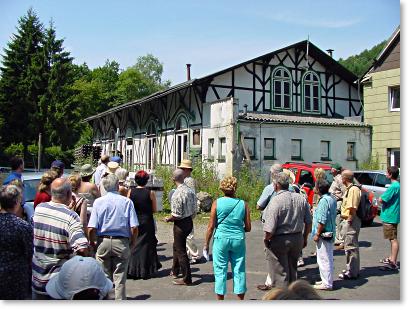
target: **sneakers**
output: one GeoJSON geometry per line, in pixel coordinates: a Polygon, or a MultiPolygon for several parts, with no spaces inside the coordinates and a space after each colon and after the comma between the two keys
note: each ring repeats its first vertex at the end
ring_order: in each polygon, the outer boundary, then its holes
{"type": "Polygon", "coordinates": [[[322,283],[322,281],[317,281],[316,280],[315,285],[321,285],[322,283]]]}
{"type": "Polygon", "coordinates": [[[322,284],[315,284],[313,287],[314,289],[319,290],[331,291],[332,289],[332,287],[328,287],[321,283],[322,284]]]}
{"type": "Polygon", "coordinates": [[[305,265],[303,258],[300,258],[297,263],[297,267],[301,267],[305,265]]]}

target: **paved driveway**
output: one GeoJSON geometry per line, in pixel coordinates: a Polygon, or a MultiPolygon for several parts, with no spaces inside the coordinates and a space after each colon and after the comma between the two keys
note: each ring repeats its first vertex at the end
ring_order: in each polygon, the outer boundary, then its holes
{"type": "MultiPolygon", "coordinates": [[[[359,236],[360,244],[361,271],[359,280],[340,280],[336,277],[344,267],[345,261],[344,251],[335,251],[334,291],[319,292],[325,298],[348,300],[400,300],[400,272],[387,272],[379,270],[379,259],[388,255],[389,245],[387,241],[383,239],[381,221],[377,216],[376,221],[372,227],[362,228],[359,236]]],[[[157,278],[146,280],[127,280],[127,295],[129,299],[144,300],[215,300],[214,279],[212,269],[212,262],[203,262],[191,265],[194,285],[189,287],[172,285],[172,280],[169,276],[172,260],[172,224],[158,223],[157,237],[159,241],[158,251],[163,267],[159,272],[157,278]]],[[[260,222],[252,222],[252,232],[247,233],[247,284],[248,290],[244,299],[260,300],[265,293],[256,289],[256,284],[263,284],[266,277],[266,265],[263,251],[262,228],[260,222]]],[[[314,242],[310,240],[303,252],[306,264],[299,272],[299,278],[305,279],[311,283],[320,279],[315,257],[309,256],[314,250],[314,242]]],[[[202,251],[205,235],[206,225],[195,226],[197,243],[202,251]]],[[[226,299],[235,300],[236,296],[232,294],[232,279],[229,272],[228,277],[228,292],[226,299]]]]}

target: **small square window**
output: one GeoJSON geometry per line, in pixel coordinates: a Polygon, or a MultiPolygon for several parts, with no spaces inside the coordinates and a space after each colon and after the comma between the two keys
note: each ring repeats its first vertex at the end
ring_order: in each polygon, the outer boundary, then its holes
{"type": "Polygon", "coordinates": [[[302,140],[300,139],[292,139],[291,142],[291,159],[294,160],[303,160],[302,157],[302,140]]]}
{"type": "Polygon", "coordinates": [[[400,86],[396,86],[394,87],[390,87],[389,90],[389,101],[390,111],[400,111],[400,86]]]}
{"type": "Polygon", "coordinates": [[[330,141],[321,141],[320,150],[320,160],[328,161],[332,160],[330,158],[330,141]]]}
{"type": "Polygon", "coordinates": [[[226,149],[227,151],[226,144],[226,138],[219,138],[219,148],[218,152],[219,156],[218,160],[221,162],[225,162],[226,158],[226,149]]]}
{"type": "Polygon", "coordinates": [[[275,159],[275,139],[271,138],[265,138],[264,141],[264,159],[268,160],[272,160],[275,159]]]}
{"type": "Polygon", "coordinates": [[[213,160],[214,158],[214,154],[215,150],[214,145],[214,140],[213,138],[208,140],[208,159],[213,160]]]}
{"type": "Polygon", "coordinates": [[[347,160],[356,160],[355,155],[355,142],[347,142],[347,160]]]}
{"type": "Polygon", "coordinates": [[[245,146],[250,157],[250,159],[256,159],[256,138],[245,137],[244,140],[245,146]]]}

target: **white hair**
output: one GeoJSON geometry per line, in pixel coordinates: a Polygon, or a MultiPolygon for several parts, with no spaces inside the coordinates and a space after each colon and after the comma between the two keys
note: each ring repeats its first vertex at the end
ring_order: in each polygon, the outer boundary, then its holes
{"type": "Polygon", "coordinates": [[[125,181],[129,173],[127,169],[119,167],[115,172],[115,175],[118,177],[119,181],[125,181]]]}
{"type": "Polygon", "coordinates": [[[119,180],[117,176],[113,174],[108,174],[108,175],[104,177],[101,181],[104,188],[107,192],[111,192],[119,190],[118,189],[119,184],[119,180]]]}

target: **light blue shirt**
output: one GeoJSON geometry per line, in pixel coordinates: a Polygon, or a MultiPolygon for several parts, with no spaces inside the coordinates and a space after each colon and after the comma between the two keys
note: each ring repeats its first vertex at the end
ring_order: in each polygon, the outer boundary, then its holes
{"type": "Polygon", "coordinates": [[[318,224],[320,223],[325,225],[323,232],[333,232],[333,241],[336,233],[336,226],[335,224],[337,212],[337,203],[335,199],[329,194],[324,194],[320,199],[317,206],[314,211],[311,237],[313,238],[317,231],[318,224]]]}
{"type": "Polygon", "coordinates": [[[93,205],[90,219],[88,225],[89,228],[97,228],[97,236],[105,235],[110,236],[130,237],[131,233],[130,231],[131,227],[137,227],[139,224],[133,202],[129,198],[119,195],[118,192],[108,192],[106,195],[96,199],[93,205]]]}
{"type": "Polygon", "coordinates": [[[102,163],[97,167],[95,172],[94,175],[94,185],[95,183],[98,187],[101,181],[101,178],[103,174],[107,169],[107,165],[106,165],[102,163]]]}
{"type": "MultiPolygon", "coordinates": [[[[264,189],[258,201],[257,200],[257,205],[259,206],[261,210],[265,209],[269,202],[272,197],[275,196],[274,187],[272,183],[269,183],[264,189]]],[[[294,187],[290,184],[289,185],[289,191],[291,192],[295,192],[295,191],[294,187]]]]}

